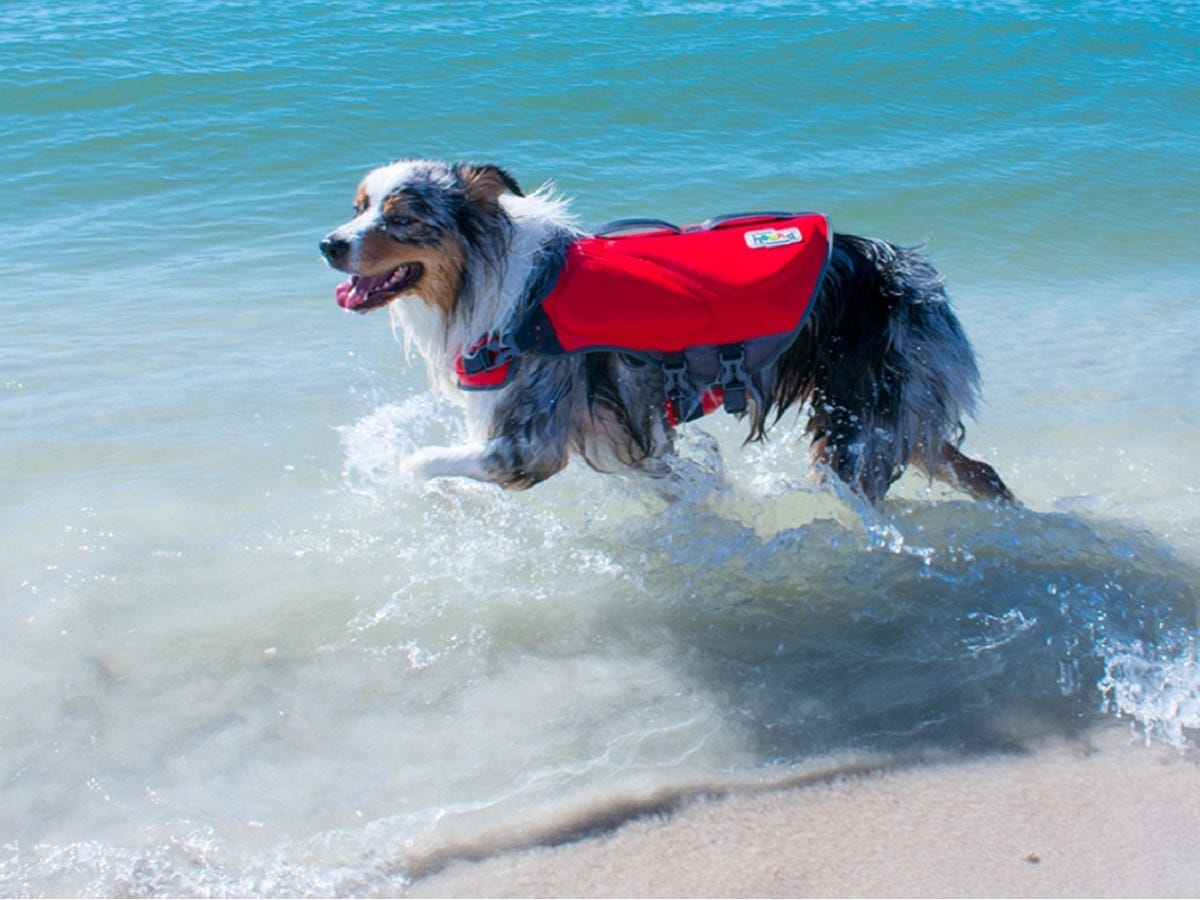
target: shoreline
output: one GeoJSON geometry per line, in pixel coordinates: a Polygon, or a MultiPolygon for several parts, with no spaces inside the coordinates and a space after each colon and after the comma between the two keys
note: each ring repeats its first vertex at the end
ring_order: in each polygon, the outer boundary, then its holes
{"type": "Polygon", "coordinates": [[[638,816],[608,831],[568,843],[516,850],[475,862],[458,862],[413,883],[406,893],[411,897],[870,896],[1131,896],[1200,896],[1200,857],[1195,853],[1200,826],[1200,757],[1168,747],[1135,743],[1126,727],[1105,727],[1069,741],[1055,741],[1027,752],[883,769],[818,782],[681,802],[674,813],[638,816]]]}

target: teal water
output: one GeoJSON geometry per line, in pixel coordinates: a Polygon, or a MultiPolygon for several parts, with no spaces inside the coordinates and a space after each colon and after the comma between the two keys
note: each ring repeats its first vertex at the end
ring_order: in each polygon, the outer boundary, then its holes
{"type": "Polygon", "coordinates": [[[1191,753],[1200,714],[1195,618],[1200,551],[1199,269],[1193,236],[1200,205],[1200,7],[1192,3],[514,3],[31,3],[0,6],[0,304],[0,792],[0,895],[393,893],[439,862],[555,835],[679,794],[910,754],[993,752],[1050,734],[1117,725],[1191,753]],[[1020,514],[979,507],[907,478],[878,513],[813,486],[790,419],[773,442],[742,451],[732,422],[704,422],[725,453],[722,470],[698,440],[696,497],[672,507],[578,467],[521,497],[470,485],[411,486],[394,474],[399,455],[460,432],[455,410],[435,404],[383,318],[343,316],[315,244],[347,215],[356,181],[371,166],[408,154],[499,162],[529,188],[551,179],[588,224],[634,214],[689,221],[745,208],[823,209],[839,229],[928,245],[980,355],[986,401],[965,446],[994,463],[1028,507],[1020,514]]]}

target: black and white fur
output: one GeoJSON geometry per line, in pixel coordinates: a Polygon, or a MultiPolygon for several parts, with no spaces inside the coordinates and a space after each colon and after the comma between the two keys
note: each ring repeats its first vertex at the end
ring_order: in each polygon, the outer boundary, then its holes
{"type": "MultiPolygon", "coordinates": [[[[453,367],[462,351],[486,335],[502,333],[524,315],[540,284],[556,269],[570,240],[583,235],[563,200],[545,188],[525,196],[511,175],[496,166],[404,159],[371,171],[359,186],[353,218],[330,233],[320,247],[331,266],[354,276],[344,289],[355,292],[346,305],[360,312],[385,306],[407,340],[424,357],[434,389],[466,406],[470,442],[458,447],[422,449],[404,463],[418,477],[462,476],[523,490],[559,472],[576,453],[600,471],[631,469],[658,476],[670,471],[674,430],[666,421],[663,371],[619,352],[597,352],[563,357],[523,356],[511,381],[499,390],[461,392],[453,367]]],[[[979,498],[1014,505],[1014,497],[991,466],[961,454],[962,419],[974,412],[980,381],[973,351],[947,300],[940,275],[920,253],[882,241],[837,234],[826,278],[799,334],[774,364],[755,374],[758,402],[748,409],[749,439],[758,440],[789,407],[808,408],[812,458],[874,503],[910,464],[979,498]]]]}

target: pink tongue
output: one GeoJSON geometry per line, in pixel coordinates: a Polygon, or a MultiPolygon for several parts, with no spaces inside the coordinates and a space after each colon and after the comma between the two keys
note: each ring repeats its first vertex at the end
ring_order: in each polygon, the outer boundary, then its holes
{"type": "Polygon", "coordinates": [[[370,292],[380,287],[389,281],[393,273],[386,273],[375,276],[356,276],[338,285],[334,292],[338,305],[345,309],[352,310],[368,301],[370,292]]]}

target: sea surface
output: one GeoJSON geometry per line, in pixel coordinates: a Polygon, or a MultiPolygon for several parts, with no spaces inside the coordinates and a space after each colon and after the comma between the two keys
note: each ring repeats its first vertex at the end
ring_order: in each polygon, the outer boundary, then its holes
{"type": "Polygon", "coordinates": [[[1112,728],[1191,754],[1200,730],[1200,259],[1200,4],[1189,2],[791,2],[427,3],[29,0],[0,6],[0,895],[311,895],[392,893],[450,860],[574,836],[689,795],[898,761],[1019,751],[1043,738],[1112,728]],[[528,189],[552,180],[587,224],[635,214],[688,222],[744,209],[820,209],[842,230],[920,244],[941,270],[981,361],[985,400],[963,448],[995,464],[1026,508],[998,510],[906,476],[877,511],[814,479],[794,416],[764,444],[743,448],[735,421],[713,416],[688,432],[692,474],[678,502],[578,466],[523,495],[451,480],[420,487],[397,474],[397,460],[415,448],[461,436],[458,408],[436,400],[384,315],[344,315],[316,243],[348,215],[356,181],[368,168],[406,154],[499,163],[528,189]]]}

